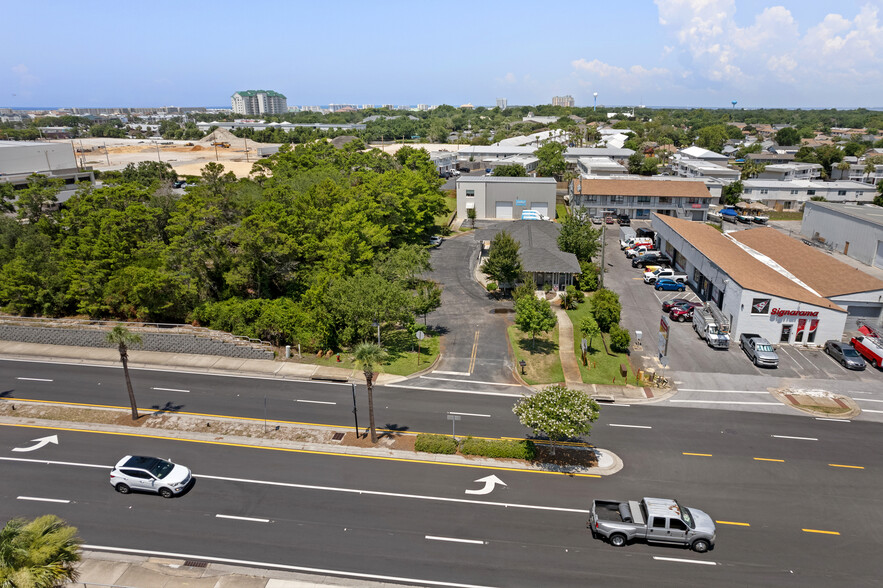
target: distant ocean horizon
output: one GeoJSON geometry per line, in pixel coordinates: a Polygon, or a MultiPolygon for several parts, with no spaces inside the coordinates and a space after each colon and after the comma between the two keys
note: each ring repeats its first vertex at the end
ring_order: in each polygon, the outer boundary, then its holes
{"type": "MultiPolygon", "coordinates": [[[[852,107],[806,106],[755,106],[753,107],[740,107],[735,110],[771,110],[775,109],[790,110],[826,110],[831,109],[842,111],[863,109],[874,111],[883,111],[883,106],[873,107],[856,106],[852,107]]],[[[54,110],[74,108],[127,108],[119,106],[113,107],[91,106],[70,106],[66,107],[52,106],[40,106],[14,107],[0,106],[0,109],[8,109],[18,111],[41,110],[54,110]]],[[[663,109],[686,110],[695,109],[718,110],[733,110],[732,106],[703,106],[699,105],[689,106],[682,106],[643,106],[643,108],[654,109],[663,109]]],[[[623,109],[640,108],[635,105],[600,105],[601,109],[623,109]]],[[[206,109],[229,110],[230,106],[205,106],[206,109]]],[[[531,106],[537,105],[514,105],[510,107],[531,106]]],[[[486,105],[485,108],[494,108],[496,105],[486,105]]],[[[576,108],[590,108],[590,104],[576,108]]],[[[161,107],[145,107],[149,108],[163,108],[161,107]]]]}

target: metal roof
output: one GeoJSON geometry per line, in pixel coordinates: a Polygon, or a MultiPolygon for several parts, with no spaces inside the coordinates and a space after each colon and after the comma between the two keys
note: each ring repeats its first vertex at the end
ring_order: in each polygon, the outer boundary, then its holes
{"type": "Polygon", "coordinates": [[[804,205],[809,208],[815,207],[831,211],[873,224],[883,229],[883,207],[869,204],[863,205],[842,204],[814,201],[809,201],[804,205]]]}
{"type": "Polygon", "coordinates": [[[555,178],[545,177],[532,177],[476,176],[462,176],[457,179],[457,183],[482,183],[486,182],[497,183],[513,183],[556,184],[555,178]]]}

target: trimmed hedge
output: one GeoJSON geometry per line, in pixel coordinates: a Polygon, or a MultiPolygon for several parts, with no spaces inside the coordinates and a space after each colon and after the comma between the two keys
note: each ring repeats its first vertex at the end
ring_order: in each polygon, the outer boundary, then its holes
{"type": "Polygon", "coordinates": [[[457,443],[451,438],[443,435],[431,434],[419,434],[416,439],[415,446],[416,451],[423,452],[441,454],[454,454],[457,450],[457,443]]]}
{"type": "Polygon", "coordinates": [[[529,440],[497,440],[477,439],[470,437],[462,441],[460,445],[460,452],[467,455],[474,455],[493,458],[506,458],[530,460],[534,459],[536,455],[536,448],[534,443],[529,440]]]}

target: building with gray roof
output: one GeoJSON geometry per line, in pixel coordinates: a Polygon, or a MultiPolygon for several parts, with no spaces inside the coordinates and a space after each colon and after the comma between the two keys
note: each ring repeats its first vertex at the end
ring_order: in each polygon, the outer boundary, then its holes
{"type": "Polygon", "coordinates": [[[463,219],[468,218],[468,209],[475,209],[476,219],[520,219],[524,210],[537,210],[540,214],[554,218],[556,209],[556,182],[553,178],[475,176],[462,176],[456,181],[457,205],[457,217],[463,219]]]}
{"type": "Polygon", "coordinates": [[[806,202],[801,227],[801,235],[812,242],[842,253],[867,265],[883,268],[883,208],[870,204],[866,205],[840,204],[816,201],[806,202]]]}

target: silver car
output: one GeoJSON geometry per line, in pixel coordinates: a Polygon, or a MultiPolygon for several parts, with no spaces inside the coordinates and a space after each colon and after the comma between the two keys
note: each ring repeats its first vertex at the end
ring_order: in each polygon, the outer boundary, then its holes
{"type": "Polygon", "coordinates": [[[118,462],[110,472],[110,483],[119,493],[126,494],[133,491],[155,492],[166,498],[170,498],[183,492],[189,485],[192,479],[191,471],[185,467],[156,457],[134,456],[127,455],[118,462]]]}
{"type": "Polygon", "coordinates": [[[841,364],[844,368],[855,370],[863,370],[867,367],[864,360],[852,346],[835,340],[827,340],[824,347],[826,353],[841,364]]]}

